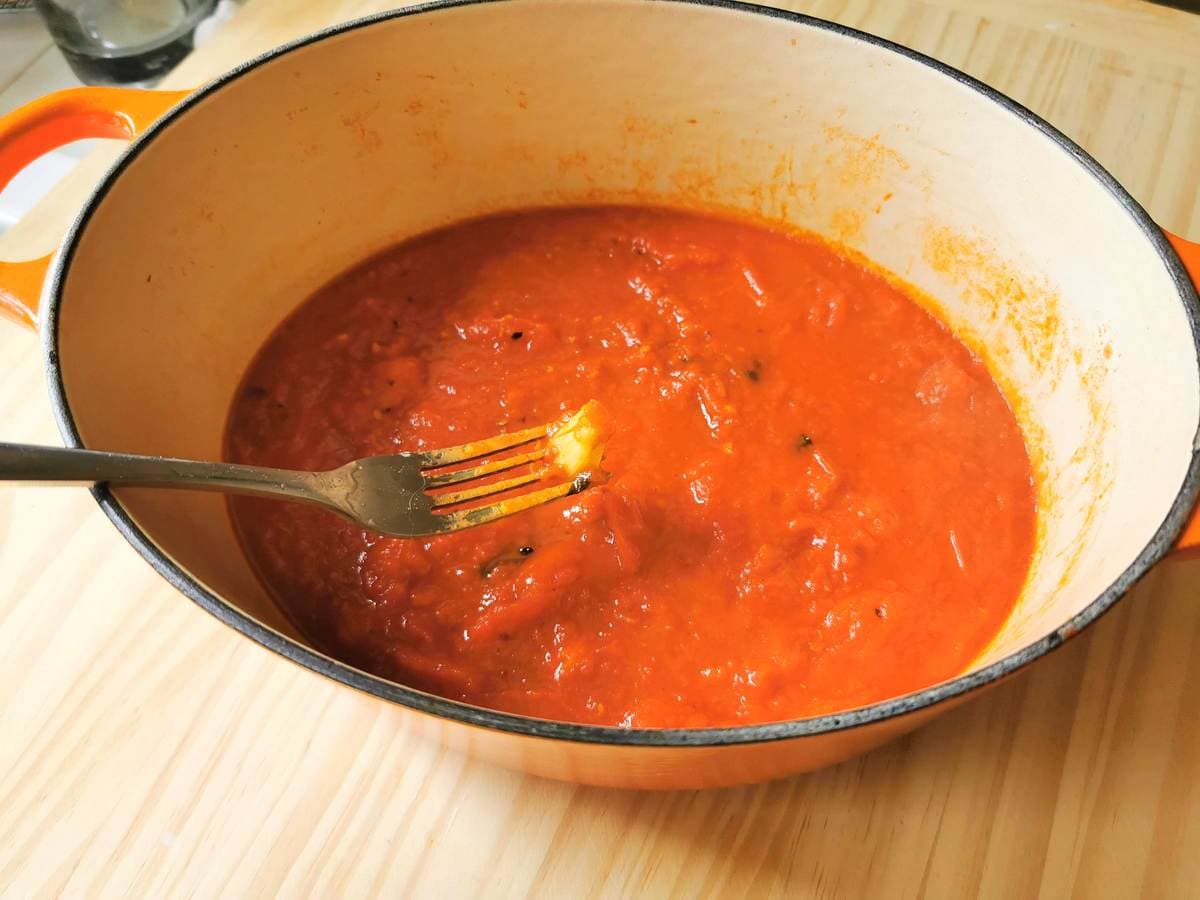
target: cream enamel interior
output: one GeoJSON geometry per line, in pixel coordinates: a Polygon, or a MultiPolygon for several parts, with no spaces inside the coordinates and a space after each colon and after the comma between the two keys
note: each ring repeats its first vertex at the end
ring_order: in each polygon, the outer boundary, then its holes
{"type": "MultiPolygon", "coordinates": [[[[827,235],[923,290],[960,335],[982,349],[1015,398],[1044,473],[1038,558],[1024,598],[980,665],[1025,646],[1081,611],[1128,566],[1162,521],[1184,478],[1200,413],[1196,356],[1189,325],[1168,273],[1132,216],[1059,146],[994,102],[923,65],[853,37],[787,20],[712,7],[619,0],[513,0],[381,21],[286,53],[224,85],[154,135],[99,204],[80,236],[63,289],[58,335],[67,397],[84,442],[95,447],[206,458],[218,456],[229,400],[254,351],[285,315],[326,279],[397,240],[466,216],[533,204],[634,200],[737,209],[827,235]]],[[[240,555],[221,497],[126,489],[120,501],[162,550],[209,588],[270,626],[289,632],[240,555]]]]}

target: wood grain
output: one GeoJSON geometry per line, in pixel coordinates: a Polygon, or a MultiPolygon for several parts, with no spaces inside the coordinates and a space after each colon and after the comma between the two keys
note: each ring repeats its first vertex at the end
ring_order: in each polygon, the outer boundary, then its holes
{"type": "MultiPolygon", "coordinates": [[[[289,664],[227,630],[160,581],[81,492],[0,490],[0,893],[6,896],[355,896],[934,896],[1195,896],[1200,874],[1200,725],[1194,709],[1200,685],[1200,567],[1195,563],[1164,564],[1096,627],[1018,679],[907,738],[857,761],[791,781],[738,790],[652,795],[587,789],[540,781],[477,764],[403,733],[395,711],[289,664]]],[[[938,0],[907,2],[817,0],[790,6],[893,38],[977,75],[1040,112],[1097,156],[1166,227],[1200,238],[1200,17],[1135,2],[938,0]]],[[[385,3],[252,0],[230,28],[171,77],[174,85],[191,85],[294,35],[383,7],[385,3]]],[[[55,442],[35,340],[11,327],[0,331],[0,439],[55,442]]],[[[32,255],[50,244],[100,162],[92,162],[4,239],[4,256],[32,255]]]]}

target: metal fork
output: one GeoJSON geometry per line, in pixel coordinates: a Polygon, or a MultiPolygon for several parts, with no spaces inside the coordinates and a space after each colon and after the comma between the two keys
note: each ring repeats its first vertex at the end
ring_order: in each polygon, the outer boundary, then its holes
{"type": "Polygon", "coordinates": [[[553,433],[554,423],[444,449],[365,457],[332,470],[314,472],[86,450],[0,443],[0,482],[65,485],[136,485],[219,491],[283,498],[325,507],[384,535],[412,537],[442,534],[484,524],[586,489],[592,478],[586,471],[562,482],[484,505],[464,505],[539,481],[555,469],[548,461],[550,442],[523,450],[553,433]],[[466,487],[458,486],[524,466],[531,467],[523,474],[466,487]],[[484,461],[469,467],[455,467],[478,460],[484,461]],[[490,458],[510,449],[522,451],[490,458]]]}

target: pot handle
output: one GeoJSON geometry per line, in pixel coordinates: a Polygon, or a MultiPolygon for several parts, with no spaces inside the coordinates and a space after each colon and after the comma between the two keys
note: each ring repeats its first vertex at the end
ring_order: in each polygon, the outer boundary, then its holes
{"type": "MultiPolygon", "coordinates": [[[[1166,231],[1166,235],[1198,290],[1200,292],[1200,243],[1190,241],[1166,231]]],[[[1200,504],[1193,511],[1184,529],[1172,550],[1172,556],[1189,558],[1200,556],[1200,504]]]]}
{"type": "MultiPolygon", "coordinates": [[[[80,87],[52,93],[0,117],[0,192],[27,165],[42,155],[58,147],[80,139],[97,138],[135,139],[163,114],[191,91],[161,91],[113,87],[80,87]]],[[[53,256],[49,254],[41,258],[17,262],[0,262],[0,314],[35,330],[37,325],[38,304],[43,282],[53,256]]]]}

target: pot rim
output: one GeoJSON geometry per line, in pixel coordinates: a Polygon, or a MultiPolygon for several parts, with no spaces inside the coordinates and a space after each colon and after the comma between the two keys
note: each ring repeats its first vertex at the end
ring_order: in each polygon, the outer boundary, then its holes
{"type": "MultiPolygon", "coordinates": [[[[258,622],[200,583],[159,549],[105,486],[91,489],[97,503],[127,541],[174,587],[226,625],[286,659],[337,682],[416,711],[463,724],[520,735],[589,744],[653,747],[706,747],[766,742],[814,736],[900,717],[975,692],[1027,666],[1085,629],[1111,608],[1169,550],[1190,515],[1200,489],[1200,425],[1186,475],[1162,523],[1126,569],[1086,607],[1054,631],[983,668],[915,692],[844,712],[754,725],[695,729],[630,729],[538,719],[486,709],[425,693],[369,674],[316,651],[258,622]]],[[[439,0],[371,15],[327,28],[256,56],[194,91],[133,142],[98,184],[74,220],[51,267],[43,293],[44,324],[42,338],[50,400],[61,435],[68,447],[84,447],[69,405],[59,359],[59,315],[64,280],[80,238],[96,209],[126,169],[162,130],[199,103],[260,66],[319,41],[396,19],[464,7],[526,0],[439,0]]],[[[1116,200],[1142,231],[1172,278],[1189,323],[1200,367],[1200,299],[1185,268],[1163,233],[1137,201],[1088,153],[1032,111],[973,77],[908,47],[849,27],[799,13],[731,0],[642,0],[648,2],[728,9],[743,14],[780,19],[798,26],[819,29],[881,48],[951,79],[981,95],[1054,142],[1116,200]]]]}

